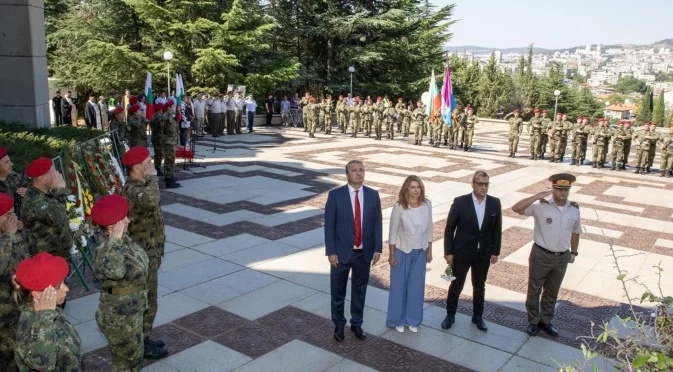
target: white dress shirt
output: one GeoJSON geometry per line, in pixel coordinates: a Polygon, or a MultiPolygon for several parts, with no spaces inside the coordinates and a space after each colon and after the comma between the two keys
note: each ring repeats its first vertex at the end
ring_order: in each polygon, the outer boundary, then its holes
{"type": "Polygon", "coordinates": [[[211,107],[211,113],[216,114],[223,113],[224,109],[225,109],[225,105],[223,101],[218,99],[219,100],[214,100],[211,107]]]}
{"type": "Polygon", "coordinates": [[[194,100],[192,105],[193,107],[194,113],[197,118],[201,118],[205,117],[206,104],[204,100],[196,99],[198,100],[194,100]]]}
{"type": "MultiPolygon", "coordinates": [[[[473,192],[472,197],[475,210],[478,221],[480,231],[483,223],[485,212],[486,200],[486,196],[480,204],[473,192]]],[[[478,243],[477,249],[481,248],[480,247],[480,243],[478,243]]]]}
{"type": "Polygon", "coordinates": [[[225,98],[225,102],[224,100],[226,111],[234,111],[236,110],[236,106],[233,98],[225,98]]]}
{"type": "Polygon", "coordinates": [[[430,201],[426,200],[427,201],[416,208],[403,209],[398,203],[394,203],[390,219],[389,236],[388,240],[389,244],[394,244],[396,248],[408,254],[414,249],[427,249],[430,242],[433,242],[433,233],[434,227],[432,219],[432,207],[430,201]]]}
{"type": "Polygon", "coordinates": [[[161,97],[157,97],[154,101],[154,103],[157,103],[164,104],[168,101],[166,99],[161,97]]]}
{"type": "Polygon", "coordinates": [[[254,99],[244,100],[246,109],[247,112],[255,112],[256,110],[257,105],[255,100],[254,99]]]}
{"type": "Polygon", "coordinates": [[[236,110],[239,111],[244,109],[245,107],[245,101],[241,98],[237,98],[239,99],[234,99],[235,107],[236,110]]]}
{"type": "Polygon", "coordinates": [[[537,202],[525,209],[524,215],[534,217],[534,242],[543,248],[553,252],[563,252],[571,248],[571,234],[582,234],[582,227],[579,209],[571,205],[568,200],[563,207],[559,207],[553,202],[553,197],[549,197],[545,202],[537,202]]]}
{"type": "MultiPolygon", "coordinates": [[[[359,187],[358,198],[360,206],[360,213],[361,233],[362,231],[363,222],[364,218],[363,219],[364,213],[364,202],[363,187],[359,187]]],[[[354,219],[355,221],[355,200],[356,190],[348,183],[348,187],[350,198],[354,219]]],[[[354,246],[354,249],[362,249],[362,241],[360,246],[354,246]]]]}

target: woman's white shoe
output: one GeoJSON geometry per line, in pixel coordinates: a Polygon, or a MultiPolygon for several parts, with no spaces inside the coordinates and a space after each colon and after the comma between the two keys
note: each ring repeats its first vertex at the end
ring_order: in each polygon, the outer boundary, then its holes
{"type": "Polygon", "coordinates": [[[417,333],[418,332],[418,328],[414,326],[409,326],[409,330],[413,333],[417,333]]]}
{"type": "Polygon", "coordinates": [[[395,327],[397,331],[397,332],[402,333],[404,332],[404,327],[402,326],[399,326],[395,327]]]}

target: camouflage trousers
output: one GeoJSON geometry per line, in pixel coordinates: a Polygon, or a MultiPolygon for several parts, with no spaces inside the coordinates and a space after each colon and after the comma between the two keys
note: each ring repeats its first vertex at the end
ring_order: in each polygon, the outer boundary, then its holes
{"type": "Polygon", "coordinates": [[[572,159],[579,160],[581,160],[584,154],[583,151],[586,146],[586,139],[583,137],[577,137],[573,140],[572,147],[572,159]]]}
{"type": "Polygon", "coordinates": [[[442,126],[441,124],[437,125],[436,124],[431,127],[432,128],[431,137],[434,142],[438,144],[439,144],[440,140],[441,140],[442,126]]]}
{"type": "Polygon", "coordinates": [[[601,142],[597,142],[592,148],[592,160],[594,164],[600,164],[605,163],[607,153],[605,144],[601,142]]]}
{"type": "Polygon", "coordinates": [[[654,159],[656,154],[656,146],[652,145],[650,148],[648,158],[648,166],[651,167],[653,166],[654,159]]]}
{"type": "Polygon", "coordinates": [[[325,125],[325,118],[324,114],[321,110],[316,121],[319,124],[320,128],[324,129],[325,125]]]}
{"type": "Polygon", "coordinates": [[[557,148],[560,147],[560,137],[557,137],[553,136],[549,138],[549,142],[550,158],[553,159],[559,158],[557,156],[557,148]]]}
{"type": "Polygon", "coordinates": [[[309,116],[305,116],[303,120],[305,131],[309,132],[310,133],[313,122],[312,118],[309,116]]]}
{"type": "Polygon", "coordinates": [[[456,144],[464,145],[464,144],[466,140],[466,128],[462,126],[460,126],[458,132],[458,141],[456,144]]]}
{"type": "Polygon", "coordinates": [[[164,149],[161,143],[162,139],[160,135],[157,135],[153,134],[151,140],[154,150],[154,164],[155,168],[160,168],[164,159],[164,149]]]}
{"type": "Polygon", "coordinates": [[[629,139],[624,141],[624,148],[625,156],[624,154],[625,164],[627,164],[628,163],[631,149],[632,141],[629,139]]]}
{"type": "Polygon", "coordinates": [[[386,119],[385,122],[385,130],[387,134],[386,135],[388,139],[394,139],[395,130],[394,125],[394,121],[390,119],[386,119]]]}
{"type": "Polygon", "coordinates": [[[332,126],[332,116],[330,115],[326,115],[325,118],[325,130],[326,134],[331,134],[332,126]]]}
{"type": "Polygon", "coordinates": [[[148,291],[148,306],[143,319],[143,330],[144,338],[148,338],[153,327],[153,323],[157,313],[158,307],[158,271],[161,264],[161,256],[155,257],[149,255],[149,264],[147,289],[148,291]]]}
{"type": "Polygon", "coordinates": [[[538,133],[536,133],[531,136],[530,149],[531,156],[535,156],[540,155],[541,135],[538,133]]]}
{"type": "Polygon", "coordinates": [[[465,146],[470,147],[472,146],[472,142],[474,134],[474,129],[473,127],[469,127],[465,129],[465,146]]]}
{"type": "Polygon", "coordinates": [[[314,135],[319,125],[319,121],[318,117],[315,117],[310,119],[309,128],[309,133],[312,135],[314,135]]]}
{"type": "Polygon", "coordinates": [[[420,122],[416,122],[414,125],[414,137],[415,141],[422,141],[423,139],[423,133],[424,123],[420,122]]]}
{"type": "Polygon", "coordinates": [[[449,140],[449,144],[453,146],[458,146],[459,136],[460,131],[458,127],[452,126],[451,128],[450,126],[449,140]]]}
{"type": "Polygon", "coordinates": [[[558,137],[556,140],[556,145],[555,150],[553,153],[554,159],[558,160],[562,158],[563,157],[565,153],[566,141],[563,137],[558,137]]]}
{"type": "Polygon", "coordinates": [[[650,157],[650,149],[639,149],[641,148],[637,149],[636,158],[636,162],[637,162],[636,166],[640,168],[644,168],[648,166],[649,165],[650,157]]]}
{"type": "Polygon", "coordinates": [[[442,138],[444,142],[448,144],[449,136],[449,135],[451,131],[451,127],[450,127],[445,124],[443,124],[442,127],[442,138]]]}
{"type": "Polygon", "coordinates": [[[509,152],[512,153],[516,153],[518,148],[519,138],[519,134],[517,133],[510,133],[509,136],[509,152]]]}
{"type": "Polygon", "coordinates": [[[403,134],[404,136],[408,136],[410,132],[410,130],[411,122],[409,118],[405,117],[402,122],[403,130],[403,134]]]}
{"type": "Polygon", "coordinates": [[[549,142],[549,136],[546,134],[542,133],[540,136],[539,151],[539,155],[543,155],[546,153],[547,145],[549,142]]]}
{"type": "Polygon", "coordinates": [[[383,136],[382,135],[382,121],[379,119],[374,119],[373,125],[374,127],[374,131],[377,137],[383,136]]]}
{"type": "Polygon", "coordinates": [[[102,310],[100,304],[96,315],[97,323],[101,331],[105,336],[111,348],[112,360],[111,372],[139,372],[143,363],[144,347],[144,340],[143,325],[144,311],[134,312],[128,315],[123,315],[114,313],[108,309],[102,310]]]}
{"type": "Polygon", "coordinates": [[[16,321],[8,325],[2,324],[0,327],[0,366],[3,366],[2,371],[14,372],[18,370],[15,360],[15,355],[14,351],[15,347],[16,321]]]}
{"type": "Polygon", "coordinates": [[[362,130],[368,135],[372,134],[371,133],[372,128],[371,124],[371,120],[365,119],[363,119],[362,122],[362,130]]]}
{"type": "Polygon", "coordinates": [[[164,146],[164,160],[165,158],[164,167],[164,173],[166,178],[172,178],[174,173],[175,157],[175,150],[176,144],[172,141],[168,141],[164,146]]]}
{"type": "Polygon", "coordinates": [[[660,167],[660,171],[664,171],[668,170],[669,171],[673,169],[673,153],[669,150],[665,150],[661,152],[660,167]]]}
{"type": "Polygon", "coordinates": [[[624,159],[624,150],[623,143],[619,143],[615,142],[612,147],[611,159],[613,166],[621,167],[621,166],[625,164],[624,159]]]}
{"type": "Polygon", "coordinates": [[[352,134],[356,134],[361,131],[360,119],[352,117],[351,119],[350,126],[351,132],[352,134]]]}
{"type": "Polygon", "coordinates": [[[205,118],[204,117],[198,118],[200,117],[196,117],[192,122],[192,124],[194,128],[195,134],[198,136],[202,136],[205,122],[205,118]]]}
{"type": "Polygon", "coordinates": [[[562,159],[565,155],[568,140],[567,136],[563,135],[561,141],[561,157],[562,159]]]}
{"type": "Polygon", "coordinates": [[[338,112],[337,114],[338,126],[342,133],[346,133],[347,128],[346,127],[346,116],[345,112],[338,112]]]}

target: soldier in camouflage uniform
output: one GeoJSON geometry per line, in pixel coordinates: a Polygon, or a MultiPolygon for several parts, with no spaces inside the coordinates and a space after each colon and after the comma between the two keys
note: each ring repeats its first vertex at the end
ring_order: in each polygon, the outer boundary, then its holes
{"type": "Polygon", "coordinates": [[[73,245],[73,237],[70,230],[69,221],[66,211],[67,196],[69,195],[65,182],[61,174],[55,170],[50,158],[38,158],[29,164],[26,169],[26,174],[31,180],[31,184],[28,189],[22,204],[21,216],[25,227],[28,232],[28,247],[29,253],[34,254],[41,252],[48,252],[68,259],[73,245]]]}
{"type": "Polygon", "coordinates": [[[316,102],[316,115],[317,117],[316,122],[321,131],[325,131],[325,118],[324,105],[326,100],[324,96],[320,98],[320,102],[316,102]]]}
{"type": "Polygon", "coordinates": [[[458,149],[459,134],[461,130],[461,124],[463,116],[461,106],[457,106],[452,113],[452,123],[449,129],[449,149],[458,149]]]}
{"type": "Polygon", "coordinates": [[[650,173],[650,169],[653,165],[654,160],[656,155],[656,142],[660,141],[662,137],[656,130],[657,124],[652,122],[650,124],[650,130],[653,134],[654,139],[655,138],[653,146],[650,147],[650,152],[648,158],[648,164],[646,170],[647,173],[650,173]]]}
{"type": "Polygon", "coordinates": [[[539,152],[538,154],[539,158],[544,160],[548,142],[549,142],[549,136],[548,132],[552,126],[552,119],[548,117],[548,111],[543,109],[542,114],[542,118],[540,138],[539,148],[539,152]]]}
{"type": "Polygon", "coordinates": [[[505,120],[508,120],[509,128],[509,153],[508,157],[514,158],[517,151],[520,136],[523,130],[523,120],[519,117],[520,109],[516,109],[511,113],[510,113],[505,116],[505,120]],[[513,115],[513,117],[509,117],[513,115]]]}
{"type": "Polygon", "coordinates": [[[349,110],[351,134],[351,137],[356,138],[357,134],[361,131],[361,126],[363,106],[361,104],[359,97],[355,97],[353,101],[353,105],[348,108],[349,110]]]}
{"type": "Polygon", "coordinates": [[[431,137],[431,144],[433,144],[433,147],[439,147],[441,142],[441,138],[442,128],[444,125],[441,113],[441,110],[437,110],[435,114],[431,120],[431,130],[432,128],[431,137]]]}
{"type": "Polygon", "coordinates": [[[419,102],[418,100],[416,109],[412,111],[411,117],[412,123],[414,126],[414,133],[415,145],[421,145],[423,137],[423,132],[426,119],[426,115],[425,110],[420,100],[419,102]]]}
{"type": "Polygon", "coordinates": [[[464,151],[469,151],[472,145],[472,141],[473,139],[475,126],[479,121],[478,117],[473,114],[474,110],[471,106],[468,106],[468,111],[467,115],[465,119],[465,142],[464,151]]]}
{"type": "Polygon", "coordinates": [[[530,159],[536,160],[539,153],[540,139],[541,139],[540,134],[543,120],[540,116],[540,111],[537,107],[534,110],[534,117],[530,119],[528,123],[527,130],[529,134],[530,154],[530,159]],[[535,129],[535,128],[537,128],[537,133],[535,129]]]}
{"type": "Polygon", "coordinates": [[[397,126],[397,133],[400,134],[403,132],[403,116],[400,114],[405,110],[406,106],[407,105],[405,105],[402,97],[398,97],[398,102],[395,106],[397,126]]]}
{"type": "Polygon", "coordinates": [[[310,121],[309,128],[309,138],[315,138],[315,133],[319,125],[319,115],[320,105],[317,101],[315,97],[310,97],[309,103],[306,107],[306,112],[308,117],[310,121]]]}
{"type": "Polygon", "coordinates": [[[398,113],[399,116],[398,119],[401,123],[401,125],[403,129],[403,137],[409,137],[411,121],[411,113],[413,110],[413,106],[409,105],[408,107],[405,107],[401,109],[398,113]]]}
{"type": "Polygon", "coordinates": [[[564,113],[562,116],[562,133],[560,147],[561,152],[560,153],[560,162],[563,162],[568,142],[568,136],[572,131],[574,125],[568,119],[568,114],[564,113]]]}
{"type": "Polygon", "coordinates": [[[383,120],[385,124],[386,128],[387,135],[387,139],[393,140],[395,132],[395,128],[394,128],[397,112],[393,106],[392,107],[392,102],[389,101],[386,105],[386,107],[383,112],[383,120]]]}
{"type": "Polygon", "coordinates": [[[338,125],[341,132],[341,133],[345,134],[347,129],[346,126],[346,108],[347,106],[345,101],[343,95],[340,95],[338,100],[336,104],[336,112],[338,125]]]}
{"type": "Polygon", "coordinates": [[[43,252],[20,262],[12,279],[12,286],[14,290],[12,296],[19,306],[21,311],[16,332],[16,361],[19,372],[40,371],[81,372],[82,352],[82,342],[77,332],[73,326],[67,319],[65,314],[58,306],[64,303],[69,289],[64,282],[69,270],[68,264],[62,257],[54,256],[43,252]]]}
{"type": "Polygon", "coordinates": [[[324,119],[325,133],[327,134],[331,134],[332,128],[332,116],[334,107],[333,106],[332,102],[331,95],[327,95],[327,98],[323,104],[322,108],[324,113],[324,119]]]}
{"type": "Polygon", "coordinates": [[[377,102],[372,105],[372,112],[373,124],[375,135],[375,140],[381,140],[382,134],[382,118],[384,109],[381,96],[377,97],[377,102]]]}
{"type": "Polygon", "coordinates": [[[639,173],[646,174],[649,170],[649,159],[651,152],[651,147],[655,146],[658,139],[658,137],[655,131],[655,126],[650,123],[643,123],[643,130],[637,133],[635,140],[637,146],[637,159],[636,170],[634,173],[638,174],[639,173]]]}
{"type": "Polygon", "coordinates": [[[624,165],[622,169],[626,171],[626,166],[628,163],[632,144],[632,140],[634,135],[634,131],[631,127],[631,123],[629,120],[625,120],[624,125],[624,129],[626,133],[627,133],[629,137],[624,142],[624,151],[625,153],[624,158],[625,160],[624,165]]]}
{"type": "Polygon", "coordinates": [[[548,132],[549,136],[550,154],[550,162],[558,162],[561,153],[560,148],[562,140],[563,124],[561,119],[563,114],[557,113],[556,119],[551,125],[548,132]]]}
{"type": "Polygon", "coordinates": [[[304,128],[303,132],[308,132],[308,126],[307,121],[309,120],[306,111],[306,107],[310,102],[310,98],[312,98],[310,94],[310,92],[305,92],[305,96],[300,100],[300,104],[302,111],[302,119],[304,128]]]}
{"type": "Polygon", "coordinates": [[[96,316],[97,324],[109,343],[112,356],[112,372],[137,372],[141,369],[145,352],[144,333],[144,317],[148,308],[148,289],[149,259],[144,249],[132,240],[126,232],[129,221],[127,215],[129,206],[125,198],[118,195],[110,195],[102,198],[92,207],[91,216],[92,222],[101,227],[103,231],[93,251],[94,274],[101,283],[102,289],[96,316]]]}
{"type": "Polygon", "coordinates": [[[572,134],[572,156],[571,165],[582,165],[583,161],[583,151],[586,147],[587,139],[591,132],[590,128],[586,125],[587,121],[583,117],[579,117],[580,124],[577,126],[572,134]]]}
{"type": "Polygon", "coordinates": [[[623,126],[623,122],[621,119],[618,123],[618,127],[614,134],[612,138],[612,165],[611,170],[622,170],[625,161],[624,156],[624,142],[628,137],[626,130],[625,132],[623,126]]]}
{"type": "Polygon", "coordinates": [[[6,148],[0,146],[0,193],[6,193],[14,199],[14,207],[16,212],[20,214],[21,202],[27,190],[26,186],[28,182],[27,178],[22,174],[18,174],[12,170],[13,164],[6,148]]]}
{"type": "Polygon", "coordinates": [[[594,130],[593,134],[592,161],[592,168],[603,168],[605,161],[605,157],[607,153],[605,150],[609,143],[611,135],[611,131],[607,126],[607,121],[602,119],[599,122],[599,126],[594,130]]]}
{"type": "Polygon", "coordinates": [[[157,171],[158,176],[165,176],[161,168],[162,161],[164,160],[163,139],[163,135],[164,115],[163,110],[164,106],[161,102],[154,104],[154,114],[150,122],[151,132],[151,141],[154,151],[154,166],[157,171]]]}
{"type": "Polygon", "coordinates": [[[15,337],[20,311],[11,298],[12,288],[9,284],[19,262],[28,257],[27,248],[19,227],[19,222],[14,212],[14,199],[8,194],[0,193],[0,366],[4,367],[3,371],[13,372],[18,370],[15,360],[14,352],[15,348],[15,337]]]}
{"type": "Polygon", "coordinates": [[[110,127],[110,133],[115,132],[115,137],[112,138],[116,141],[115,145],[121,154],[125,149],[124,144],[128,144],[130,140],[130,136],[128,127],[125,120],[125,113],[124,108],[120,107],[115,107],[111,112],[112,118],[109,125],[110,127]]]}
{"type": "Polygon", "coordinates": [[[165,184],[167,188],[176,188],[181,187],[179,183],[175,182],[174,175],[175,153],[175,149],[177,144],[179,133],[179,129],[177,121],[175,119],[175,115],[172,109],[174,106],[174,102],[170,100],[164,105],[164,111],[162,129],[162,144],[165,160],[164,166],[165,180],[165,184]]]}
{"type": "Polygon", "coordinates": [[[148,309],[144,316],[144,332],[145,356],[154,358],[166,356],[168,352],[164,349],[165,343],[160,340],[153,340],[149,338],[157,311],[158,272],[164,252],[165,238],[165,230],[163,217],[160,205],[160,193],[156,172],[152,167],[148,149],[137,147],[129,150],[122,159],[123,164],[127,167],[129,176],[123,188],[122,195],[127,199],[129,206],[128,219],[129,217],[128,234],[131,239],[145,250],[149,260],[149,266],[147,286],[148,296],[148,309]]]}
{"type": "Polygon", "coordinates": [[[368,99],[361,107],[361,121],[363,125],[363,129],[367,137],[371,137],[372,127],[372,118],[373,106],[372,101],[368,99]]]}
{"type": "Polygon", "coordinates": [[[662,150],[660,162],[660,177],[670,177],[673,167],[673,126],[669,126],[669,133],[661,137],[662,145],[662,150]]]}
{"type": "Polygon", "coordinates": [[[148,121],[145,117],[140,114],[140,105],[136,104],[129,107],[128,112],[128,126],[130,130],[130,147],[134,147],[138,146],[147,147],[147,134],[146,129],[148,121]]]}

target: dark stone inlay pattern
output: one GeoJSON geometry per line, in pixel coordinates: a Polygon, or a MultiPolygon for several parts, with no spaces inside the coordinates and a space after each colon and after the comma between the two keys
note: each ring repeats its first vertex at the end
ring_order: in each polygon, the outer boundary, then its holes
{"type": "Polygon", "coordinates": [[[299,336],[304,334],[314,328],[325,324],[332,325],[330,321],[326,319],[305,311],[289,306],[270,314],[256,321],[257,322],[270,328],[284,333],[291,336],[299,336]]]}
{"type": "Polygon", "coordinates": [[[281,333],[254,323],[247,323],[231,331],[213,338],[213,341],[253,358],[257,358],[291,341],[291,338],[281,333]]]}
{"type": "Polygon", "coordinates": [[[399,372],[410,371],[413,367],[422,363],[426,356],[421,352],[408,348],[384,339],[377,339],[372,341],[365,347],[358,348],[353,355],[353,359],[357,362],[363,364],[380,371],[392,371],[399,372]]]}
{"type": "Polygon", "coordinates": [[[174,321],[174,323],[199,335],[206,338],[211,338],[223,333],[230,332],[247,321],[245,319],[216,307],[212,306],[183,317],[174,321]]]}

